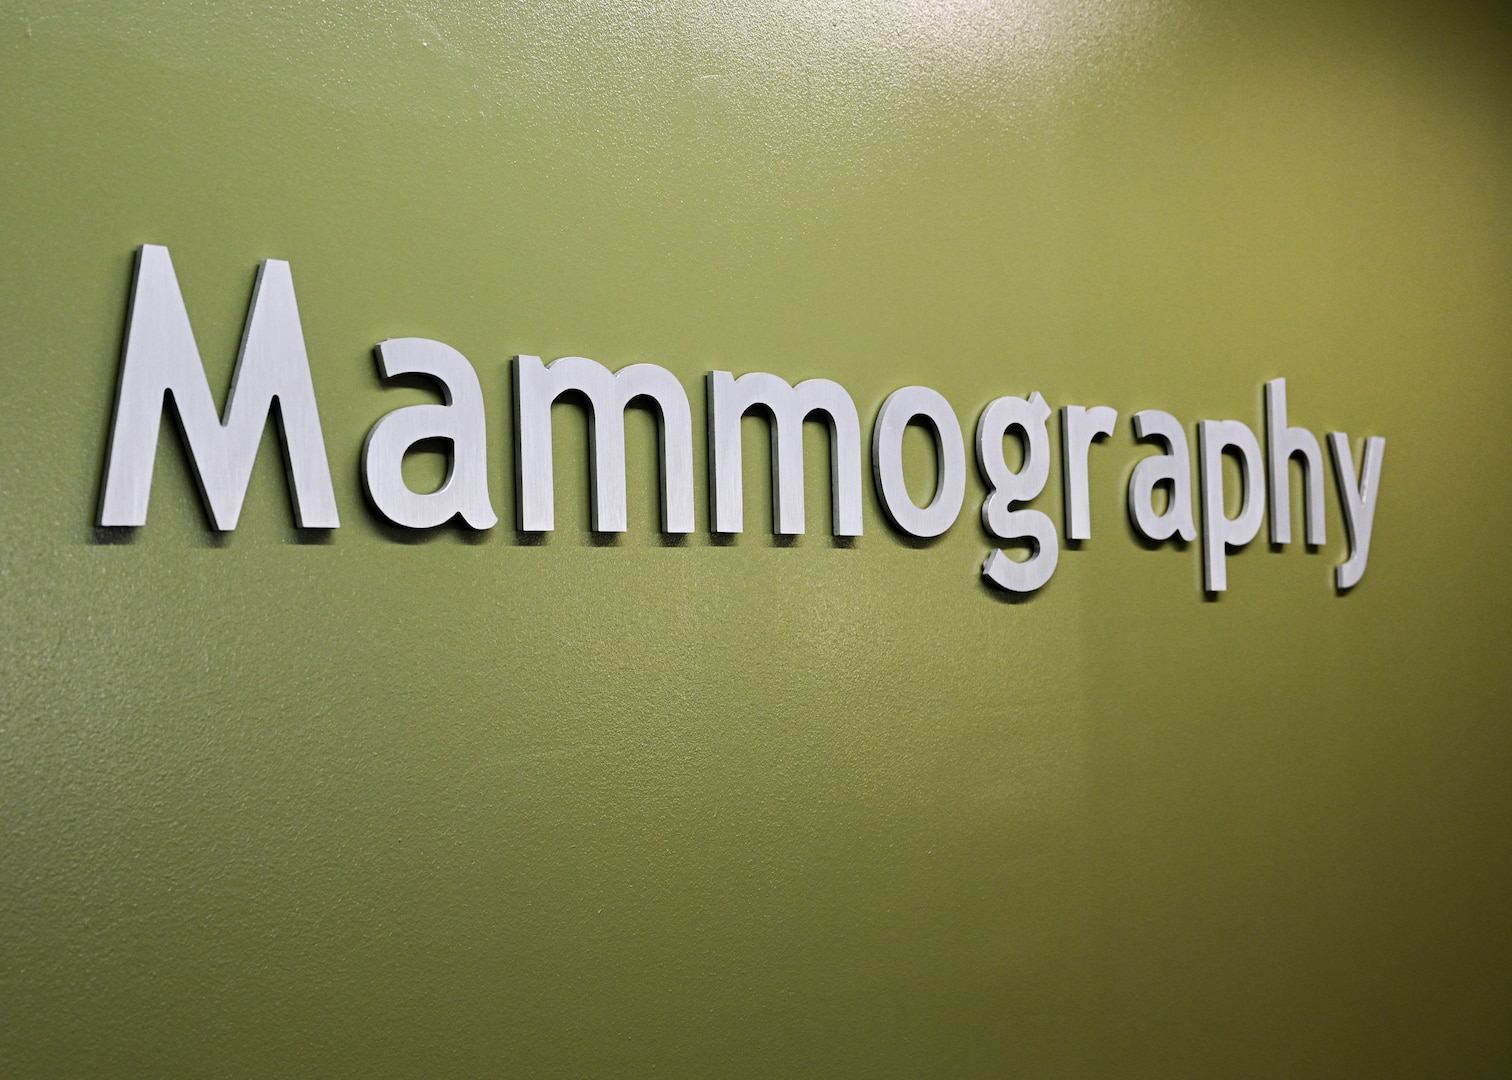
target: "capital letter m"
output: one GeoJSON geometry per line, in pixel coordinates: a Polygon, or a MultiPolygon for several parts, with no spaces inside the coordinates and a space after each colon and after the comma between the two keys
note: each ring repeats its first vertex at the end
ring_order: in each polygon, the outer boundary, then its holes
{"type": "Polygon", "coordinates": [[[142,245],[136,262],[99,518],[101,527],[145,525],[161,419],[167,396],[171,396],[183,435],[184,445],[215,530],[230,531],[237,523],[260,441],[275,399],[279,405],[280,433],[296,524],[306,528],[336,528],[339,521],[288,262],[266,259],[259,268],[223,420],[217,414],[168,250],[162,246],[142,245]]]}

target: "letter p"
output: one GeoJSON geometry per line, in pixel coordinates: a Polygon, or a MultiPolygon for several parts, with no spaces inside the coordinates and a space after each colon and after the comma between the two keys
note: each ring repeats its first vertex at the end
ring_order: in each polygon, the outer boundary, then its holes
{"type": "Polygon", "coordinates": [[[1246,424],[1236,420],[1216,421],[1205,420],[1199,423],[1201,501],[1202,505],[1204,589],[1209,592],[1226,591],[1226,551],[1228,546],[1241,547],[1258,535],[1264,514],[1263,461],[1256,436],[1246,424]],[[1226,518],[1222,457],[1229,447],[1239,452],[1243,500],[1238,516],[1233,519],[1226,518]]]}

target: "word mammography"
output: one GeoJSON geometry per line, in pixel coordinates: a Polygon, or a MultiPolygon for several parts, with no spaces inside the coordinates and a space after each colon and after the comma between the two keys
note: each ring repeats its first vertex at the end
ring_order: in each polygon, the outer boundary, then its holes
{"type": "MultiPolygon", "coordinates": [[[[145,525],[161,419],[170,398],[212,526],[235,529],[261,438],[275,403],[295,520],[303,528],[335,529],[339,519],[289,265],[272,259],[260,265],[225,412],[218,416],[167,248],[145,244],[137,254],[98,522],[105,527],[145,525]]],[[[1288,425],[1285,379],[1273,379],[1264,388],[1265,450],[1251,427],[1239,420],[1203,420],[1196,426],[1198,497],[1193,500],[1191,449],[1183,422],[1165,411],[1139,410],[1130,419],[1136,438],[1159,449],[1136,464],[1128,488],[1128,513],[1138,533],[1152,541],[1201,539],[1204,589],[1213,594],[1227,589],[1227,551],[1252,542],[1268,515],[1271,543],[1291,543],[1291,463],[1302,464],[1305,541],[1310,547],[1325,543],[1323,450],[1310,430],[1288,425]],[[1237,459],[1242,500],[1237,517],[1225,512],[1224,455],[1237,459]]],[[[592,529],[609,534],[626,530],[625,410],[634,402],[650,404],[658,418],[660,528],[671,535],[693,532],[695,516],[694,413],[682,383],[666,368],[641,362],[614,371],[588,358],[518,355],[513,362],[518,528],[529,533],[554,529],[552,405],[566,395],[582,395],[590,410],[592,529]]],[[[437,386],[443,403],[405,406],[386,414],[371,428],[362,450],[362,480],[372,508],[395,525],[426,530],[459,519],[474,530],[497,524],[488,490],[486,422],[482,388],[471,362],[441,341],[403,337],[378,343],[375,354],[383,377],[421,376],[437,386]],[[438,490],[419,494],[405,485],[401,464],[412,447],[435,440],[449,446],[449,472],[438,490]]],[[[787,536],[804,532],[803,423],[816,417],[829,427],[832,531],[838,538],[862,535],[863,471],[862,420],[848,391],[821,377],[792,384],[775,374],[713,371],[705,379],[711,530],[725,535],[744,531],[741,419],[755,413],[771,426],[773,531],[787,536]]],[[[1052,517],[1027,505],[1043,492],[1051,472],[1050,407],[1038,392],[992,399],[980,413],[971,442],[987,490],[980,516],[991,537],[1032,548],[1023,560],[994,548],[980,567],[984,578],[1012,593],[1036,592],[1055,572],[1061,540],[1052,517]],[[1003,452],[1006,436],[1021,443],[1024,460],[1012,470],[1003,452]]],[[[968,447],[955,410],[939,392],[910,385],[888,395],[871,426],[871,469],[880,504],[896,529],[915,538],[939,537],[957,521],[965,503],[968,447]],[[909,425],[925,426],[933,437],[938,479],[929,505],[917,506],[905,486],[903,439],[909,425]]],[[[1348,435],[1334,431],[1326,437],[1349,541],[1349,556],[1335,571],[1339,590],[1358,584],[1368,560],[1385,440],[1369,437],[1357,473],[1348,435]]],[[[1060,408],[1060,455],[1066,540],[1091,538],[1088,461],[1094,442],[1114,432],[1120,414],[1110,406],[1067,405],[1060,408]]]]}

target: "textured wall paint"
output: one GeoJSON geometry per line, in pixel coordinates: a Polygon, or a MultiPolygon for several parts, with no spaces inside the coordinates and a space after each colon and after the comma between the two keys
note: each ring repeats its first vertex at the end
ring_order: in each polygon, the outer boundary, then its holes
{"type": "MultiPolygon", "coordinates": [[[[1512,834],[1508,416],[1512,331],[1512,102],[1507,25],[1468,9],[1141,3],[814,3],[266,4],[0,3],[0,1064],[7,1075],[1504,1076],[1512,1069],[1512,834]],[[810,496],[806,537],[775,543],[763,483],[747,483],[747,533],[725,547],[702,532],[669,547],[654,533],[652,422],[631,422],[631,531],[607,544],[588,533],[583,419],[557,409],[559,531],[538,545],[500,529],[408,537],[375,524],[356,482],[361,437],[382,413],[427,394],[380,387],[370,347],[393,334],[442,338],[475,361],[488,399],[495,508],[513,520],[507,358],[516,351],[667,365],[700,401],[710,367],[839,379],[869,420],[888,391],[914,381],[944,392],[967,424],[999,393],[1120,408],[1120,433],[1092,451],[1094,532],[1032,601],[1008,604],[980,583],[979,479],[957,526],[936,544],[912,547],[887,529],[869,488],[865,535],[851,548],[829,542],[827,498],[810,496]],[[344,524],[325,544],[296,536],[268,438],[236,533],[211,536],[174,438],[164,434],[149,524],[128,542],[92,530],[133,247],[169,244],[217,396],[226,385],[257,259],[292,261],[344,524]],[[1123,514],[1135,408],[1258,422],[1261,380],[1288,376],[1292,422],[1390,440],[1369,573],[1352,595],[1332,593],[1345,535],[1332,486],[1325,549],[1253,545],[1230,560],[1228,594],[1203,601],[1197,547],[1144,549],[1123,514]]],[[[810,493],[819,490],[823,437],[809,433],[810,493]]],[[[1039,505],[1059,513],[1058,473],[1039,505]]],[[[922,435],[907,450],[926,482],[922,435]]]]}

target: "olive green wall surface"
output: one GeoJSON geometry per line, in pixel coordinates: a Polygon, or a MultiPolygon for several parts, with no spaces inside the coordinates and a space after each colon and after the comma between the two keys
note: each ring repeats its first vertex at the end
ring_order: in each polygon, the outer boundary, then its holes
{"type": "MultiPolygon", "coordinates": [[[[1512,43],[1506,23],[1472,8],[1008,0],[446,4],[376,0],[260,4],[9,0],[0,7],[0,1065],[5,1076],[1460,1077],[1512,1075],[1512,573],[1508,567],[1512,329],[1512,43]],[[275,425],[265,432],[238,528],[214,532],[174,424],[163,424],[146,525],[96,527],[136,249],[169,248],[213,394],[223,404],[260,260],[290,262],[342,524],[325,534],[295,528],[275,425]],[[1338,481],[1327,474],[1325,544],[1253,542],[1229,552],[1227,592],[1203,592],[1200,542],[1141,540],[1126,509],[1138,409],[1168,410],[1194,435],[1199,420],[1241,419],[1264,438],[1263,383],[1284,376],[1292,425],[1387,442],[1367,572],[1355,589],[1334,588],[1349,543],[1338,481]],[[591,531],[587,412],[570,399],[554,407],[556,530],[517,530],[513,356],[660,364],[682,381],[694,412],[697,525],[685,539],[660,534],[655,414],[628,410],[628,530],[591,531]],[[1049,404],[1115,407],[1117,430],[1090,450],[1092,538],[1066,542],[1047,586],[1015,598],[982,578],[990,537],[971,434],[989,401],[1039,391],[1049,404]],[[358,475],[364,436],[384,414],[438,397],[425,381],[381,379],[373,346],[406,335],[447,342],[475,365],[485,401],[493,529],[408,530],[383,521],[358,475]],[[856,400],[865,446],[864,533],[850,543],[831,536],[826,429],[806,424],[807,532],[774,536],[765,422],[745,419],[745,532],[711,533],[704,378],[712,369],[837,380],[856,400]],[[872,422],[889,392],[914,383],[947,397],[969,442],[966,505],[939,540],[907,538],[885,516],[870,466],[872,422]]],[[[903,448],[915,500],[933,490],[934,443],[915,425],[903,448]]],[[[423,444],[404,464],[414,490],[435,489],[447,470],[446,444],[423,444]]],[[[1058,417],[1049,485],[1033,503],[1064,529],[1058,417]]],[[[1228,514],[1239,509],[1238,461],[1226,454],[1228,514]]]]}

